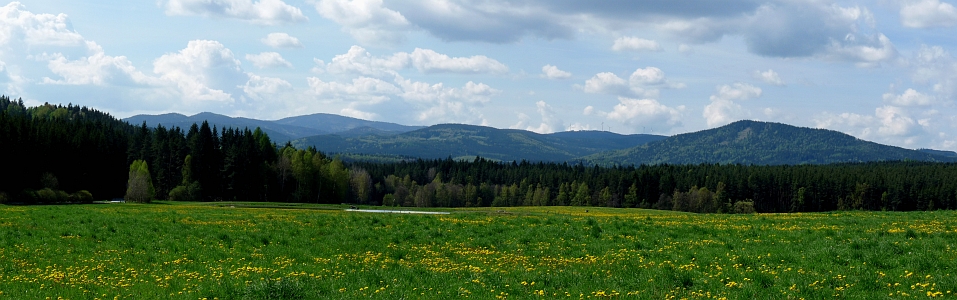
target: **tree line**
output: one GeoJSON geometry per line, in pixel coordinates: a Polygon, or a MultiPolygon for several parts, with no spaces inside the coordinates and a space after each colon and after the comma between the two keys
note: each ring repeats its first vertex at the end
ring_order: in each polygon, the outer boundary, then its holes
{"type": "Polygon", "coordinates": [[[77,106],[45,105],[30,107],[4,96],[0,100],[0,157],[5,158],[6,180],[0,181],[0,202],[39,203],[89,202],[93,199],[126,198],[130,201],[147,202],[156,199],[187,201],[254,201],[363,204],[393,206],[446,207],[558,205],[654,208],[695,212],[789,212],[843,210],[925,210],[957,208],[957,163],[883,162],[818,165],[791,165],[763,166],[734,164],[654,165],[602,167],[580,163],[502,162],[481,158],[465,161],[450,158],[433,160],[413,159],[397,162],[343,161],[310,148],[298,149],[289,144],[278,146],[260,129],[217,128],[205,122],[184,130],[178,127],[132,125],[97,110],[77,106]]]}

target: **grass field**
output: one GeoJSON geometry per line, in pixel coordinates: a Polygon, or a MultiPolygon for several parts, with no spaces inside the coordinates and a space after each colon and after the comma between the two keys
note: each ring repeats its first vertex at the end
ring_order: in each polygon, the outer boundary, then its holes
{"type": "Polygon", "coordinates": [[[660,298],[799,299],[845,298],[864,299],[954,297],[957,288],[957,212],[855,212],[808,214],[702,215],[630,209],[551,207],[455,210],[449,215],[377,214],[340,211],[325,207],[246,207],[242,204],[210,205],[167,203],[146,205],[118,204],[46,206],[0,206],[0,298],[23,299],[261,299],[412,298],[417,299],[472,298],[660,298]]]}

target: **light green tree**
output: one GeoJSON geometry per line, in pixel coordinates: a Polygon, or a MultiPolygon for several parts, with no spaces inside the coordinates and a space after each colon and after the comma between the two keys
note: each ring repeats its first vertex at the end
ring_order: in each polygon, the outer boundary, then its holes
{"type": "Polygon", "coordinates": [[[153,199],[154,193],[154,189],[146,161],[140,160],[136,160],[131,164],[129,172],[128,186],[125,197],[128,202],[148,203],[153,199]]]}

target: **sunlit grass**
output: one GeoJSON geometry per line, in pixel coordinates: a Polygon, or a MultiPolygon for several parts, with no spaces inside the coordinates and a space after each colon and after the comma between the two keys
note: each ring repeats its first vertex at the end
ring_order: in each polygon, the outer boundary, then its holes
{"type": "Polygon", "coordinates": [[[144,205],[0,206],[0,298],[37,299],[64,297],[69,299],[160,298],[191,299],[312,299],[373,297],[378,298],[531,298],[543,297],[600,298],[751,298],[774,299],[953,297],[957,287],[956,212],[860,212],[805,214],[701,215],[646,210],[572,207],[542,207],[458,209],[450,215],[367,214],[331,210],[339,206],[304,206],[299,209],[245,208],[237,204],[220,205],[165,203],[144,205]]]}

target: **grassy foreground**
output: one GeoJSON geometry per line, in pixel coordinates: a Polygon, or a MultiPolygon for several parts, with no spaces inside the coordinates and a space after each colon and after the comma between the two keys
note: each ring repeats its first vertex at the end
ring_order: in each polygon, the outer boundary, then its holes
{"type": "Polygon", "coordinates": [[[412,298],[439,299],[463,297],[487,298],[682,298],[779,299],[953,297],[957,291],[957,212],[867,212],[755,215],[700,215],[631,209],[577,208],[566,207],[453,210],[451,215],[376,214],[314,209],[249,208],[175,204],[34,206],[0,206],[0,298],[27,299],[61,298],[76,299],[245,299],[412,298]]]}

